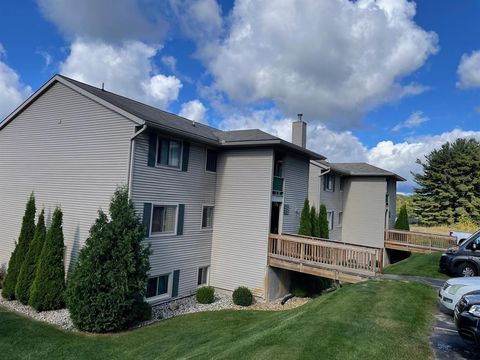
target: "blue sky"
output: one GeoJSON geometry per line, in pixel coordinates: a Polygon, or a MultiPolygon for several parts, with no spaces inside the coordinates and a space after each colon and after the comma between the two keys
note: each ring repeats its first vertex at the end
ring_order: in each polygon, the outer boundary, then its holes
{"type": "Polygon", "coordinates": [[[287,139],[290,135],[290,123],[300,111],[309,125],[308,146],[335,162],[365,161],[398,173],[410,180],[398,188],[409,193],[414,186],[409,171],[420,171],[415,161],[443,143],[461,137],[480,137],[480,44],[478,27],[480,2],[473,0],[452,1],[362,0],[351,2],[347,0],[273,0],[268,2],[197,0],[120,0],[114,1],[21,0],[0,2],[0,116],[5,116],[57,72],[99,86],[104,82],[107,89],[220,128],[227,129],[257,127],[287,139]]]}

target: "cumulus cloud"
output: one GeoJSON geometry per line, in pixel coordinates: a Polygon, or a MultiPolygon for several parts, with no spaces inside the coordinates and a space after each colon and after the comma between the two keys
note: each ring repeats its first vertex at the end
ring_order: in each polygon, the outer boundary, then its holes
{"type": "Polygon", "coordinates": [[[203,123],[208,125],[208,122],[206,118],[206,114],[207,110],[203,103],[196,99],[182,104],[181,109],[179,115],[188,119],[203,123]]]}
{"type": "Polygon", "coordinates": [[[77,39],[71,44],[70,53],[65,61],[60,64],[60,72],[69,77],[97,86],[101,86],[102,82],[105,83],[105,89],[152,105],[164,108],[171,102],[177,99],[182,85],[181,81],[174,76],[166,76],[157,72],[152,59],[160,49],[137,41],[128,41],[116,46],[100,41],[92,41],[77,39]]]}
{"type": "Polygon", "coordinates": [[[78,36],[93,39],[100,39],[110,42],[115,42],[125,40],[143,40],[155,42],[162,42],[167,28],[166,23],[159,14],[160,12],[150,7],[146,7],[147,3],[136,0],[112,0],[108,1],[88,0],[37,0],[40,9],[44,16],[56,25],[63,34],[74,39],[78,36]]]}
{"type": "Polygon", "coordinates": [[[227,31],[210,58],[204,59],[214,79],[214,87],[226,93],[232,101],[243,103],[253,103],[264,100],[273,100],[286,114],[293,115],[300,111],[311,118],[333,126],[346,128],[358,124],[360,116],[365,112],[383,103],[425,91],[426,87],[420,84],[402,84],[401,79],[420,68],[432,54],[437,53],[437,34],[422,29],[414,22],[415,4],[406,0],[388,1],[359,0],[354,2],[346,0],[305,0],[298,2],[288,2],[277,0],[259,2],[237,0],[233,9],[227,31]]]}
{"type": "Polygon", "coordinates": [[[458,80],[456,84],[460,89],[476,88],[480,87],[480,49],[469,54],[463,54],[462,56],[457,70],[458,80]]]}
{"type": "Polygon", "coordinates": [[[425,122],[426,122],[430,119],[428,117],[424,115],[422,111],[417,111],[413,113],[406,119],[406,120],[397,124],[392,130],[395,132],[400,130],[404,128],[410,129],[418,127],[425,122]]]}
{"type": "Polygon", "coordinates": [[[5,61],[6,59],[6,51],[0,42],[0,122],[19,105],[32,93],[31,87],[26,85],[21,82],[20,77],[17,72],[8,66],[5,61]]]}

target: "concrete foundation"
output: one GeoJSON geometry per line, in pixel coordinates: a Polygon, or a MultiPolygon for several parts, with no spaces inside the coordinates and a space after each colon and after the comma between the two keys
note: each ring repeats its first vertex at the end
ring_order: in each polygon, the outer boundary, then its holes
{"type": "Polygon", "coordinates": [[[267,270],[266,293],[266,301],[273,301],[282,297],[288,294],[290,290],[291,280],[291,271],[273,267],[269,266],[267,270]]]}

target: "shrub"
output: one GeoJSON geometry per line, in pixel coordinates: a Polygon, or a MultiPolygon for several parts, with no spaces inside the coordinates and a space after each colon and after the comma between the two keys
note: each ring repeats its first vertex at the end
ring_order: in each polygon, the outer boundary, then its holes
{"type": "Polygon", "coordinates": [[[0,289],[2,289],[6,273],[6,268],[5,264],[2,264],[0,267],[0,289]]]}
{"type": "Polygon", "coordinates": [[[15,289],[19,273],[27,253],[29,249],[29,245],[34,236],[35,230],[35,215],[36,211],[34,194],[32,193],[26,205],[26,208],[18,241],[10,258],[2,290],[2,296],[9,300],[15,300],[15,289]]]}
{"type": "Polygon", "coordinates": [[[44,244],[39,258],[34,280],[30,290],[29,304],[38,311],[44,311],[60,309],[64,307],[65,303],[64,297],[65,287],[64,248],[64,238],[62,224],[63,213],[60,209],[56,208],[53,215],[51,224],[47,232],[44,244]]]}
{"type": "Polygon", "coordinates": [[[99,216],[90,230],[89,238],[80,252],[77,262],[68,282],[66,297],[72,320],[76,327],[82,330],[92,332],[106,332],[124,329],[150,316],[149,306],[144,301],[149,263],[150,250],[142,244],[145,237],[145,227],[135,213],[133,204],[128,197],[128,191],[126,187],[116,189],[110,205],[110,221],[105,213],[99,210],[99,216]]]}
{"type": "Polygon", "coordinates": [[[37,266],[44,244],[46,235],[46,231],[44,215],[43,209],[38,219],[34,237],[31,243],[25,259],[21,268],[18,278],[15,290],[15,296],[22,304],[28,304],[31,289],[36,273],[37,266]]]}
{"type": "Polygon", "coordinates": [[[199,303],[204,304],[208,304],[213,303],[214,299],[214,289],[215,288],[206,286],[198,289],[196,293],[196,298],[199,303]]]}
{"type": "Polygon", "coordinates": [[[320,237],[325,239],[329,239],[329,226],[327,214],[326,206],[322,204],[320,207],[319,214],[320,237]]]}
{"type": "Polygon", "coordinates": [[[251,305],[253,301],[253,297],[252,292],[246,287],[242,287],[242,286],[235,289],[232,296],[234,304],[242,306],[249,306],[251,305]]]}
{"type": "Polygon", "coordinates": [[[311,207],[310,215],[311,221],[312,233],[311,235],[315,237],[320,237],[320,228],[319,215],[318,217],[314,206],[311,207]]]}
{"type": "Polygon", "coordinates": [[[405,230],[409,231],[410,229],[408,219],[408,215],[406,206],[404,203],[401,208],[399,214],[395,223],[395,229],[404,230],[405,230]]]}
{"type": "Polygon", "coordinates": [[[311,236],[312,234],[312,226],[310,210],[309,200],[305,198],[304,205],[304,206],[301,213],[300,220],[300,226],[298,232],[299,235],[311,236]]]}

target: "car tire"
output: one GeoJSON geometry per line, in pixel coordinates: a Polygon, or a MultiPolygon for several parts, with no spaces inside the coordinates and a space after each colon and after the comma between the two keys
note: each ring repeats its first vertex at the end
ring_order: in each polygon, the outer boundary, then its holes
{"type": "Polygon", "coordinates": [[[457,276],[462,277],[468,277],[477,276],[477,270],[473,264],[466,262],[468,263],[463,263],[458,266],[457,271],[457,276]]]}

